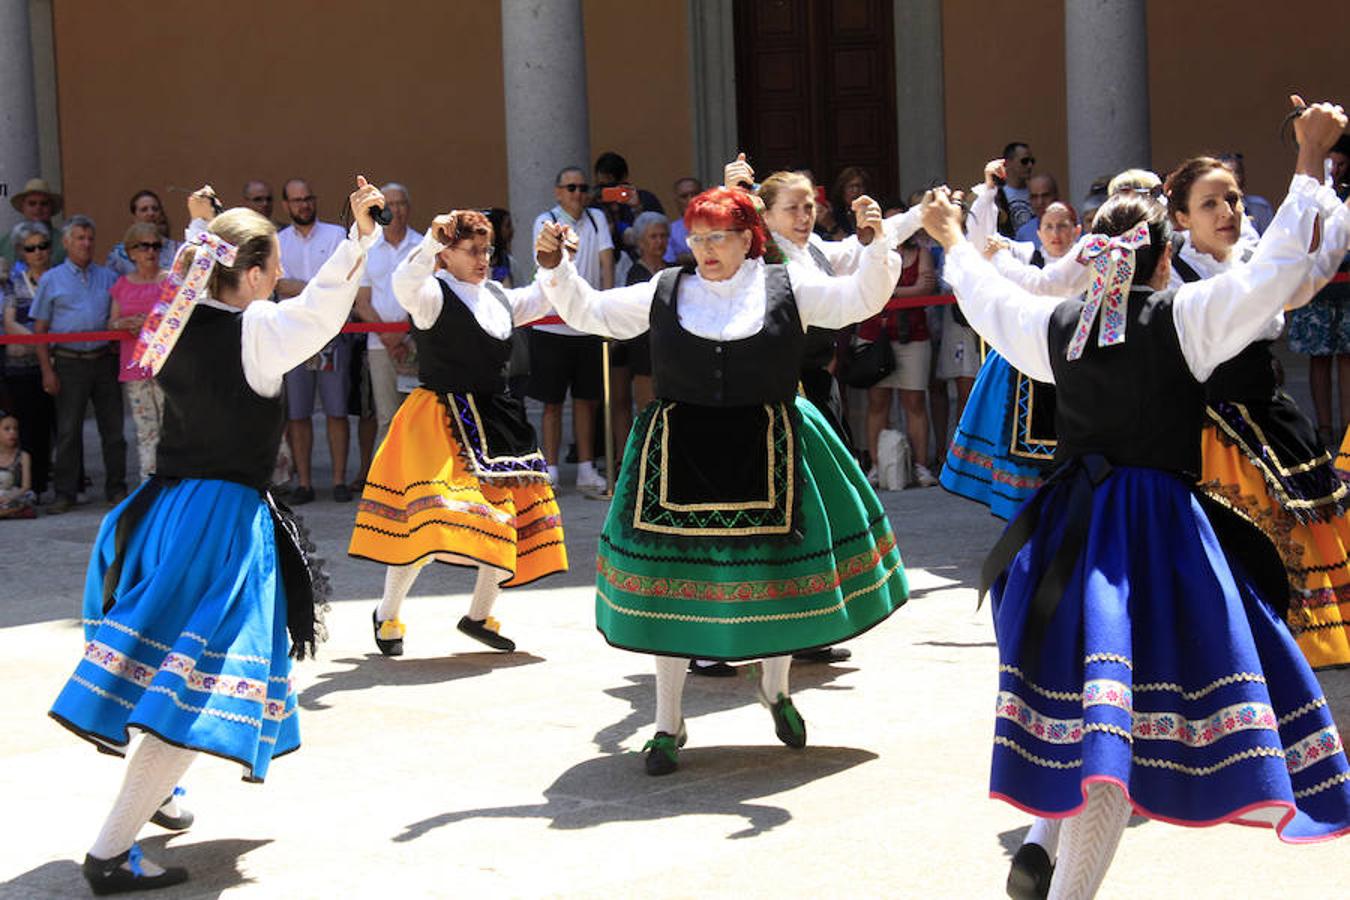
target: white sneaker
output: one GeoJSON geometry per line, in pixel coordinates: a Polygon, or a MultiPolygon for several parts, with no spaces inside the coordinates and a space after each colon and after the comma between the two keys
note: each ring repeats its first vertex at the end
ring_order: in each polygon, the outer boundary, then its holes
{"type": "Polygon", "coordinates": [[[555,486],[559,485],[560,481],[560,477],[558,467],[555,465],[547,465],[547,473],[551,484],[555,486]]]}
{"type": "Polygon", "coordinates": [[[591,466],[581,466],[578,470],[576,484],[577,490],[586,491],[604,492],[607,487],[607,480],[591,466]]]}
{"type": "Polygon", "coordinates": [[[879,487],[879,475],[876,466],[872,466],[866,474],[866,479],[869,485],[875,487],[879,487]]]}
{"type": "Polygon", "coordinates": [[[938,481],[929,469],[923,465],[916,464],[914,473],[915,483],[920,487],[932,487],[938,485],[938,481]]]}

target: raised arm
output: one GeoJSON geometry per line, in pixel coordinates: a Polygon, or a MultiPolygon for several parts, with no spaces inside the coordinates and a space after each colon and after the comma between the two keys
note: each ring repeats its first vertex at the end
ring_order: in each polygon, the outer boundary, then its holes
{"type": "MultiPolygon", "coordinates": [[[[840,328],[868,318],[880,312],[889,299],[903,268],[902,260],[887,241],[873,240],[861,253],[858,269],[850,275],[827,278],[814,278],[792,286],[802,324],[831,328],[840,328]]],[[[880,208],[873,200],[866,205],[855,209],[859,226],[882,228],[880,208]]]]}
{"type": "Polygon", "coordinates": [[[546,300],[568,325],[581,331],[621,340],[634,338],[648,330],[650,308],[657,283],[655,279],[629,286],[598,291],[591,287],[578,273],[568,254],[563,252],[564,243],[574,244],[575,236],[568,227],[553,223],[544,223],[536,238],[536,257],[539,267],[535,280],[546,300]]]}
{"type": "Polygon", "coordinates": [[[1350,200],[1342,204],[1329,186],[1321,184],[1316,193],[1316,200],[1323,214],[1323,224],[1320,247],[1315,254],[1309,274],[1287,302],[1286,309],[1294,309],[1307,304],[1330,280],[1336,274],[1350,247],[1350,200]]]}
{"type": "Polygon", "coordinates": [[[1086,237],[1083,237],[1062,257],[1047,264],[1043,269],[1020,259],[1009,250],[1001,250],[992,257],[993,264],[1000,275],[1032,294],[1058,298],[1068,298],[1078,296],[1087,290],[1091,279],[1091,269],[1078,261],[1086,237]]]}
{"type": "Polygon", "coordinates": [[[929,193],[924,204],[924,227],[945,249],[945,275],[970,326],[1016,368],[1036,380],[1054,382],[1049,354],[1048,327],[1050,319],[1060,300],[1034,295],[1001,277],[996,270],[960,233],[958,209],[943,188],[929,193]]]}
{"type": "Polygon", "coordinates": [[[422,329],[430,328],[439,316],[443,305],[443,294],[434,273],[437,256],[447,245],[442,227],[448,225],[453,232],[453,213],[438,216],[426,231],[418,247],[396,266],[391,276],[391,286],[399,305],[409,313],[414,325],[422,329]]]}
{"type": "Polygon", "coordinates": [[[369,208],[383,204],[383,195],[358,175],[358,188],[350,197],[355,219],[348,236],[296,297],[276,303],[254,301],[244,310],[242,328],[242,358],[246,377],[252,389],[265,396],[275,396],[280,389],[282,376],[318,352],[339,333],[350,313],[364,270],[369,249],[382,239],[382,230],[370,217],[369,208]]]}

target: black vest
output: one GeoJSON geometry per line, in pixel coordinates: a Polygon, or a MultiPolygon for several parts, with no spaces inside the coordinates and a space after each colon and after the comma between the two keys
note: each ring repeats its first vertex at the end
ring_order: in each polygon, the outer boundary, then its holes
{"type": "Polygon", "coordinates": [[[732,341],[716,341],[693,335],[680,325],[678,314],[678,281],[687,272],[682,269],[666,269],[657,276],[657,286],[649,314],[651,355],[655,394],[660,399],[708,406],[727,407],[791,401],[796,393],[805,338],[785,265],[766,265],[765,270],[766,306],[762,330],[748,337],[732,341]]]}
{"type": "MultiPolygon", "coordinates": [[[[811,326],[807,328],[802,366],[803,371],[825,369],[834,358],[838,330],[811,326]]],[[[815,245],[808,243],[807,250],[817,268],[827,276],[833,277],[835,273],[826,255],[815,245]]]]}
{"type": "MultiPolygon", "coordinates": [[[[468,307],[443,279],[437,278],[443,297],[442,309],[432,326],[424,330],[413,326],[411,330],[417,350],[419,375],[422,386],[439,394],[454,393],[499,394],[506,390],[506,369],[511,353],[511,338],[498,339],[483,330],[468,307]]],[[[495,283],[485,282],[483,288],[510,313],[511,307],[505,295],[495,283]]],[[[485,297],[480,297],[480,302],[491,302],[485,297]]]]}
{"type": "Polygon", "coordinates": [[[1087,454],[1102,454],[1114,465],[1146,467],[1181,473],[1194,480],[1200,472],[1200,435],[1204,406],[1204,390],[1186,365],[1173,321],[1172,308],[1173,291],[1154,292],[1134,288],[1128,297],[1126,341],[1103,348],[1096,345],[1102,315],[1093,323],[1081,358],[1069,362],[1066,350],[1076,330],[1083,304],[1076,300],[1063,302],[1054,312],[1049,327],[1049,353],[1057,391],[1056,426],[1058,440],[1056,463],[1087,454]]]}
{"type": "Polygon", "coordinates": [[[164,393],[164,411],[156,462],[157,474],[164,477],[221,479],[262,489],[269,483],[286,422],[284,395],[269,398],[258,395],[246,382],[241,357],[242,314],[196,304],[172,352],[156,377],[164,393]]]}

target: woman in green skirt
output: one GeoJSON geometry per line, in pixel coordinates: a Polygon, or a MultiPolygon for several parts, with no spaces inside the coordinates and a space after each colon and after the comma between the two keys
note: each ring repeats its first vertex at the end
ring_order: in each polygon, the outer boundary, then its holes
{"type": "MultiPolygon", "coordinates": [[[[542,290],[571,327],[623,341],[649,331],[656,398],[634,424],[597,554],[597,624],[612,646],[656,655],[657,735],[646,744],[648,774],[673,773],[686,733],[680,707],[687,658],[737,661],[763,658],[760,698],[772,713],[777,737],[790,747],[805,747],[806,729],[788,694],[790,654],[847,640],[882,621],[907,599],[907,584],[888,518],[855,461],[822,416],[796,393],[807,325],[840,328],[873,315],[887,302],[902,266],[886,240],[872,242],[853,276],[792,285],[786,266],[763,263],[766,234],[751,197],[741,190],[716,188],[691,200],[684,217],[697,270],[667,269],[648,282],[606,291],[592,290],[561,251],[572,237],[563,226],[546,225],[536,243],[542,290]]],[[[865,196],[854,204],[860,227],[881,228],[880,207],[865,196]]]]}

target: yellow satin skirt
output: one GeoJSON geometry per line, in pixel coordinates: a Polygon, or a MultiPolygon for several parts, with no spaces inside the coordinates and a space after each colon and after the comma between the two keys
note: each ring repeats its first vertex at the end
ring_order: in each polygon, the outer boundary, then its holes
{"type": "Polygon", "coordinates": [[[388,565],[410,565],[434,560],[465,566],[486,564],[512,573],[502,587],[516,587],[568,568],[560,511],[550,484],[542,479],[514,479],[490,483],[475,476],[440,398],[433,392],[418,387],[402,404],[373,460],[359,505],[348,554],[388,565]]]}
{"type": "Polygon", "coordinates": [[[1338,515],[1327,521],[1301,521],[1276,503],[1263,476],[1240,449],[1222,438],[1212,423],[1202,431],[1202,475],[1200,487],[1206,494],[1255,524],[1272,542],[1283,560],[1290,584],[1289,629],[1312,667],[1350,665],[1350,516],[1338,515]]]}

